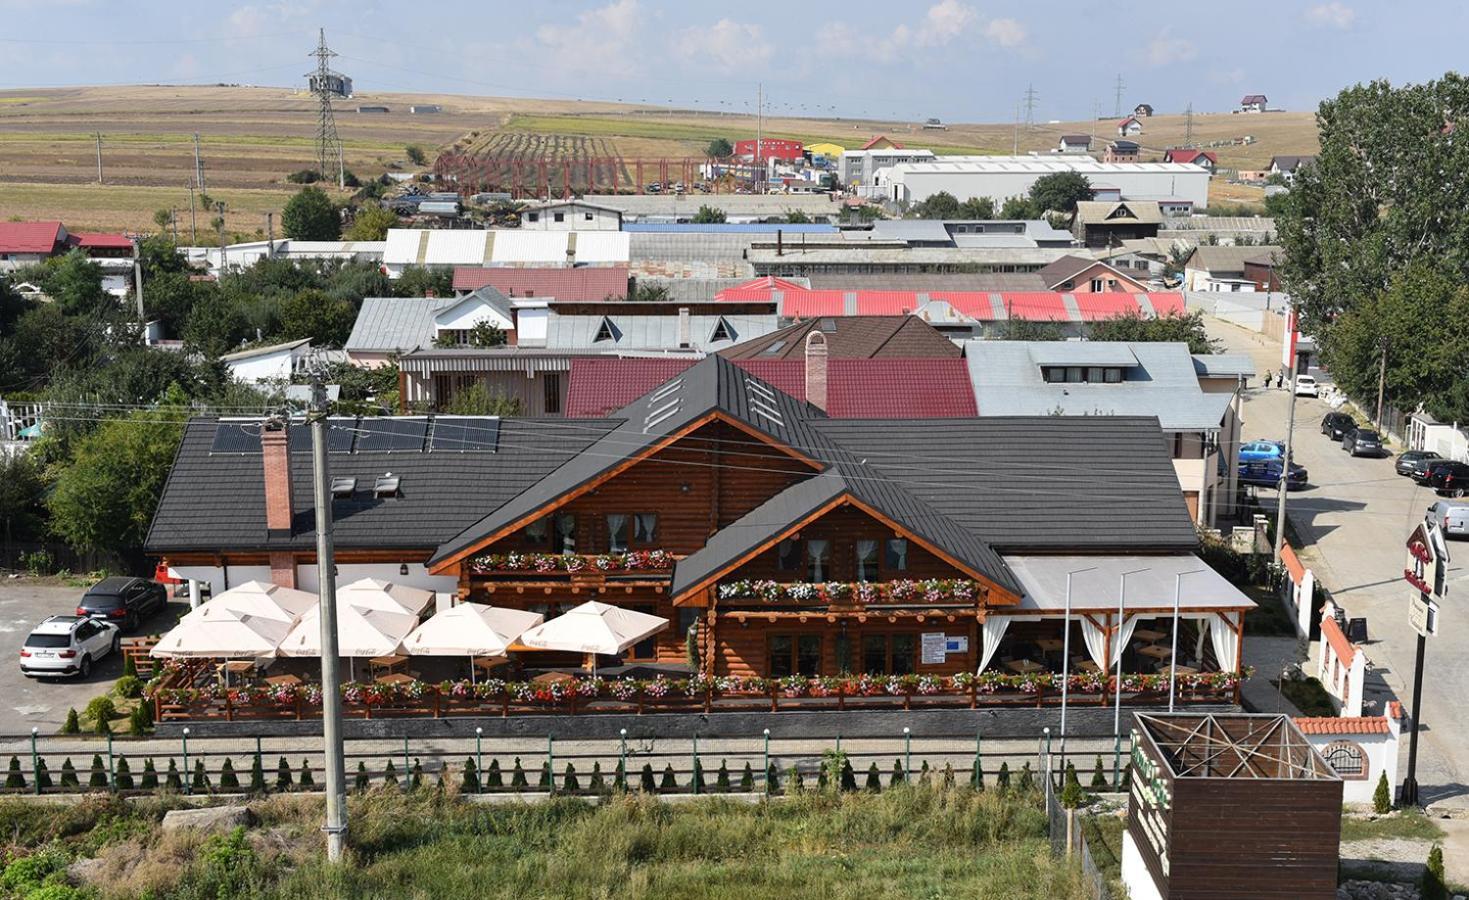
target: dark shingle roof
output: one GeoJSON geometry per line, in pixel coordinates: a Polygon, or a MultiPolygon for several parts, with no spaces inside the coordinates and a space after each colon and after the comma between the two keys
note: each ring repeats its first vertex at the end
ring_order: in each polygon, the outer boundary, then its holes
{"type": "MultiPolygon", "coordinates": [[[[495,451],[330,453],[329,462],[332,477],[356,477],[358,486],[352,499],[334,501],[334,533],[338,548],[433,549],[493,509],[506,503],[616,424],[606,420],[502,419],[495,451]],[[400,497],[373,499],[371,491],[376,478],[390,472],[401,477],[400,497]]],[[[200,417],[189,422],[144,547],[149,553],[267,549],[308,549],[314,546],[314,505],[306,429],[290,429],[293,518],[292,537],[272,540],[267,537],[262,456],[259,452],[212,452],[218,420],[200,417]]],[[[334,428],[362,430],[363,419],[332,419],[334,428]]]]}
{"type": "Polygon", "coordinates": [[[812,319],[799,322],[719,351],[726,359],[804,359],[806,337],[813,331],[821,329],[827,339],[829,357],[833,359],[910,358],[957,358],[962,354],[959,348],[929,324],[914,316],[840,316],[812,319]]]}

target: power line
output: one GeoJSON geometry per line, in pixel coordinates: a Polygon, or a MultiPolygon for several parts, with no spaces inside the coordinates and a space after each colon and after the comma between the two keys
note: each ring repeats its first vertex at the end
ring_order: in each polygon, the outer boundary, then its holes
{"type": "Polygon", "coordinates": [[[1121,118],[1123,109],[1122,100],[1125,86],[1122,74],[1119,72],[1116,77],[1115,88],[1115,108],[1114,117],[1121,118]]]}
{"type": "Polygon", "coordinates": [[[310,55],[317,59],[317,69],[308,75],[311,90],[318,97],[318,123],[316,141],[318,174],[324,180],[329,179],[329,172],[333,157],[337,162],[339,189],[345,189],[341,142],[335,124],[331,102],[333,96],[344,96],[348,94],[345,77],[331,70],[328,65],[329,59],[337,55],[326,46],[323,27],[319,32],[318,46],[310,55]]]}
{"type": "Polygon", "coordinates": [[[1033,128],[1034,124],[1034,113],[1038,96],[1031,83],[1027,88],[1024,94],[1025,120],[1025,124],[1029,127],[1033,128]]]}

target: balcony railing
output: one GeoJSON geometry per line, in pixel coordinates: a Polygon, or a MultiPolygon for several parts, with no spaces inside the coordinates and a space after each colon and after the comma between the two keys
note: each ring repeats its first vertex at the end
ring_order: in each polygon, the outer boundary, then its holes
{"type": "Polygon", "coordinates": [[[760,605],[856,606],[861,607],[880,605],[976,606],[983,595],[983,588],[978,582],[964,579],[938,579],[916,580],[905,579],[883,582],[779,582],[772,580],[744,580],[724,583],[718,586],[718,600],[723,603],[747,602],[760,605]]]}

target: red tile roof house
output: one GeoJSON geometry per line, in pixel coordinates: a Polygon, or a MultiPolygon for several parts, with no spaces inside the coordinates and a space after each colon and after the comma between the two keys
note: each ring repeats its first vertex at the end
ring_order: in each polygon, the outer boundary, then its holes
{"type": "Polygon", "coordinates": [[[98,262],[104,269],[103,288],[115,296],[123,296],[130,290],[134,247],[132,239],[122,234],[81,232],[69,233],[60,221],[0,222],[0,272],[12,271],[79,248],[90,258],[98,262]]]}
{"type": "Polygon", "coordinates": [[[1391,796],[1395,795],[1398,783],[1398,749],[1403,723],[1403,711],[1397,700],[1387,703],[1387,714],[1378,716],[1334,717],[1300,717],[1293,720],[1303,734],[1343,780],[1343,802],[1349,804],[1370,806],[1379,779],[1385,774],[1391,796]]]}
{"type": "Polygon", "coordinates": [[[1217,155],[1212,151],[1201,150],[1190,148],[1170,148],[1165,151],[1163,161],[1168,163],[1191,164],[1197,165],[1212,172],[1217,168],[1217,155]]]}

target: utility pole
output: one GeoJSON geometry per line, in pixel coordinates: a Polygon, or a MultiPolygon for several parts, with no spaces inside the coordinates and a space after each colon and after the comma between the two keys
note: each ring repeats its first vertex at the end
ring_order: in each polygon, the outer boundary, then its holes
{"type": "MultiPolygon", "coordinates": [[[[1297,359],[1292,351],[1286,383],[1289,396],[1288,417],[1280,479],[1277,488],[1277,510],[1273,551],[1273,563],[1279,566],[1283,547],[1286,518],[1286,504],[1288,489],[1289,468],[1292,456],[1293,432],[1296,404],[1296,394],[1295,387],[1297,359]]],[[[1287,326],[1290,331],[1286,336],[1287,346],[1294,348],[1295,317],[1293,311],[1288,315],[1287,326]]]]}
{"type": "Polygon", "coordinates": [[[1381,350],[1379,372],[1379,380],[1375,423],[1380,431],[1383,427],[1385,380],[1385,370],[1388,347],[1388,340],[1384,337],[1381,343],[1381,350]]]}
{"type": "Polygon", "coordinates": [[[318,123],[316,139],[317,169],[320,178],[327,179],[333,153],[338,157],[339,189],[344,179],[341,162],[341,145],[334,118],[331,102],[333,95],[346,95],[343,86],[344,77],[332,71],[328,65],[328,60],[338,55],[327,47],[324,36],[324,29],[320,29],[318,48],[308,55],[317,58],[317,67],[314,72],[308,74],[311,89],[318,99],[318,123]]]}
{"type": "Polygon", "coordinates": [[[143,292],[142,270],[138,247],[138,240],[133,240],[133,256],[134,260],[133,267],[134,284],[137,312],[140,323],[145,323],[146,319],[143,292]]]}
{"type": "Polygon", "coordinates": [[[186,185],[189,191],[191,220],[191,245],[197,246],[197,221],[195,199],[194,182],[188,182],[186,185]]]}
{"type": "Polygon", "coordinates": [[[175,245],[177,245],[179,237],[178,232],[178,226],[177,211],[175,207],[170,207],[170,218],[172,226],[173,238],[175,245]]]}
{"type": "Polygon", "coordinates": [[[95,133],[96,158],[97,172],[97,180],[99,184],[104,183],[103,171],[102,150],[101,136],[100,131],[95,133]]]}
{"type": "Polygon", "coordinates": [[[325,387],[318,371],[313,373],[313,397],[311,417],[314,497],[317,538],[317,565],[319,585],[319,607],[324,748],[326,763],[326,823],[323,829],[327,837],[327,857],[330,862],[337,863],[343,859],[347,838],[344,748],[341,732],[342,704],[339,682],[338,636],[332,515],[328,447],[328,407],[325,387]]]}
{"type": "MultiPolygon", "coordinates": [[[[761,161],[763,153],[763,82],[757,82],[757,136],[755,146],[755,157],[757,192],[763,193],[764,171],[761,165],[761,161]]],[[[664,185],[663,190],[667,190],[668,186],[664,185]]]]}
{"type": "Polygon", "coordinates": [[[199,187],[200,191],[204,192],[203,170],[200,149],[200,136],[196,131],[193,135],[195,169],[195,182],[199,187]]]}
{"type": "Polygon", "coordinates": [[[1016,108],[1012,144],[1012,156],[1018,156],[1018,138],[1020,122],[1020,104],[1016,103],[1016,108]]]}
{"type": "Polygon", "coordinates": [[[1100,101],[1094,98],[1092,112],[1091,135],[1092,142],[1095,142],[1097,129],[1097,123],[1100,117],[1100,101]]]}
{"type": "Polygon", "coordinates": [[[1122,75],[1120,71],[1116,77],[1115,88],[1115,116],[1120,118],[1123,110],[1122,101],[1125,86],[1122,75]]]}
{"type": "Polygon", "coordinates": [[[1185,134],[1183,146],[1191,148],[1194,146],[1193,139],[1193,110],[1191,101],[1186,108],[1185,134]]]}
{"type": "Polygon", "coordinates": [[[273,257],[274,252],[273,231],[273,212],[266,212],[266,226],[268,246],[268,257],[273,257]]]}
{"type": "Polygon", "coordinates": [[[1028,128],[1034,128],[1034,112],[1038,95],[1034,89],[1033,84],[1029,84],[1025,92],[1024,97],[1025,108],[1026,112],[1025,117],[1025,123],[1028,128]]]}

